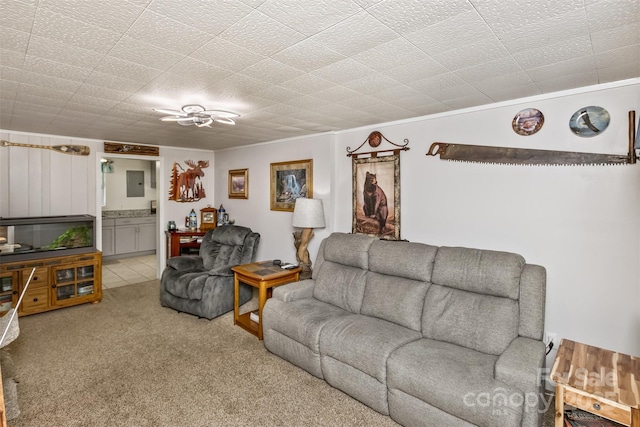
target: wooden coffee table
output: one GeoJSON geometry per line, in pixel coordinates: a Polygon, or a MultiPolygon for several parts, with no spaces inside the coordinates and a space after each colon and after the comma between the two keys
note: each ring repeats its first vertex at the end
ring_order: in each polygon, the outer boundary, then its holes
{"type": "Polygon", "coordinates": [[[551,373],[551,379],[556,382],[556,398],[555,427],[564,427],[564,405],[567,404],[627,426],[640,427],[640,358],[564,339],[560,345],[551,373]]]}
{"type": "Polygon", "coordinates": [[[273,265],[272,261],[261,261],[255,263],[236,266],[231,268],[234,272],[234,323],[251,333],[255,335],[261,340],[263,339],[262,320],[262,311],[267,299],[271,297],[273,287],[293,282],[298,281],[302,267],[297,267],[289,270],[283,269],[279,266],[273,265]],[[239,314],[239,283],[244,283],[259,289],[258,313],[259,319],[257,323],[250,319],[251,312],[239,314]]]}

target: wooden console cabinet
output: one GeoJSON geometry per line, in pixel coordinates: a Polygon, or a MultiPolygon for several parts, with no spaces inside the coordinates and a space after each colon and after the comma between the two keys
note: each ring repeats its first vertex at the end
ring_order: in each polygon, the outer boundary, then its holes
{"type": "Polygon", "coordinates": [[[174,257],[193,252],[197,252],[200,247],[200,243],[198,239],[205,235],[208,230],[196,229],[198,230],[185,230],[165,231],[167,250],[167,258],[174,257]]]}
{"type": "Polygon", "coordinates": [[[0,264],[0,313],[7,311],[16,304],[21,293],[26,285],[33,268],[36,269],[17,314],[22,316],[90,302],[97,303],[102,300],[102,255],[99,251],[91,253],[54,257],[0,264]]]}

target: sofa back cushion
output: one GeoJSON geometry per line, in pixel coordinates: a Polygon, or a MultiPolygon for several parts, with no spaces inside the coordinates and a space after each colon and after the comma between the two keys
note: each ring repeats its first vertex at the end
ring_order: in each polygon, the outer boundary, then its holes
{"type": "Polygon", "coordinates": [[[369,252],[369,271],[394,276],[402,277],[430,283],[436,255],[438,248],[427,244],[396,241],[375,240],[371,245],[369,252]]]}
{"type": "Polygon", "coordinates": [[[416,243],[376,240],[372,244],[369,250],[369,273],[367,278],[361,314],[383,319],[417,331],[421,331],[421,322],[424,300],[430,283],[437,247],[424,244],[416,243]]]}
{"type": "Polygon", "coordinates": [[[371,245],[375,240],[375,237],[357,234],[349,234],[336,232],[327,237],[325,242],[323,256],[324,260],[328,261],[332,261],[343,265],[356,267],[364,270],[368,270],[369,249],[371,245]]]}
{"type": "Polygon", "coordinates": [[[436,256],[432,279],[432,283],[458,289],[517,300],[519,296],[520,278],[526,262],[522,256],[512,253],[457,247],[440,247],[436,256]]]}
{"type": "Polygon", "coordinates": [[[421,331],[421,321],[425,297],[429,287],[429,283],[406,278],[370,272],[367,275],[365,291],[362,306],[360,312],[361,314],[386,320],[419,332],[421,331]]]}
{"type": "Polygon", "coordinates": [[[432,284],[427,293],[422,320],[422,333],[425,338],[448,342],[489,354],[500,355],[518,334],[518,303],[514,300],[460,290],[444,286],[432,284]]]}
{"type": "Polygon", "coordinates": [[[356,267],[343,265],[330,261],[325,260],[321,267],[316,279],[313,292],[313,297],[319,300],[339,307],[353,313],[359,313],[361,308],[365,285],[366,271],[356,267]]]}
{"type": "Polygon", "coordinates": [[[510,253],[466,248],[441,247],[436,256],[432,278],[432,284],[427,293],[422,322],[422,332],[425,337],[445,341],[490,354],[498,355],[502,353],[513,339],[518,336],[519,318],[519,297],[520,277],[526,263],[520,255],[510,253]]]}
{"type": "Polygon", "coordinates": [[[321,243],[313,275],[315,282],[313,294],[314,298],[334,305],[354,313],[359,313],[361,308],[368,265],[368,250],[375,238],[370,236],[340,233],[333,233],[321,243]]]}

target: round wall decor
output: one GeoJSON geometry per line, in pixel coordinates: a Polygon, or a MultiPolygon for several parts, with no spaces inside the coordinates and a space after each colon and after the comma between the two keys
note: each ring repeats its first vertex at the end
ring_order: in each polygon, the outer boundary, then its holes
{"type": "Polygon", "coordinates": [[[512,128],[517,134],[525,136],[533,135],[540,130],[544,123],[544,115],[539,110],[532,108],[528,108],[520,111],[516,114],[512,122],[512,128]]]}
{"type": "Polygon", "coordinates": [[[572,116],[569,121],[569,125],[572,132],[578,136],[583,137],[592,137],[600,134],[608,127],[610,120],[610,113],[605,109],[598,106],[589,106],[578,109],[572,116]]]}

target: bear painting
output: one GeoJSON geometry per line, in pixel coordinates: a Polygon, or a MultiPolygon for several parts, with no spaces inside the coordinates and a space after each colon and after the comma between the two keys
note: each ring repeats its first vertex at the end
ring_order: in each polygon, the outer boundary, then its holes
{"type": "Polygon", "coordinates": [[[353,195],[352,202],[352,232],[374,236],[387,240],[400,240],[399,177],[399,155],[390,155],[361,158],[354,158],[352,162],[353,182],[352,191],[353,195]]]}
{"type": "Polygon", "coordinates": [[[363,191],[363,210],[365,216],[374,219],[378,221],[379,227],[378,234],[383,234],[386,226],[387,217],[389,212],[386,194],[378,184],[376,175],[367,171],[363,191]]]}

